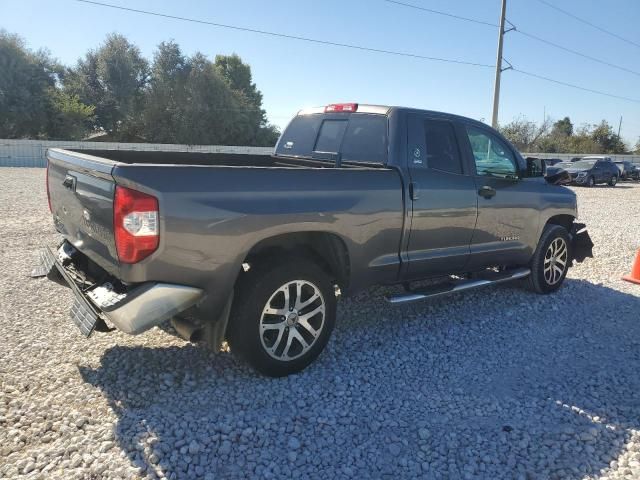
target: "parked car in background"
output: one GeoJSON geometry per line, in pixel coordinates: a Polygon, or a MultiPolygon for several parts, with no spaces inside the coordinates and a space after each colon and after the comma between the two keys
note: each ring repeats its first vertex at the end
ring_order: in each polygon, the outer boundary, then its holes
{"type": "Polygon", "coordinates": [[[585,186],[592,187],[600,183],[605,183],[611,186],[615,186],[619,180],[620,172],[617,166],[613,163],[609,157],[597,156],[589,156],[575,162],[564,162],[556,165],[556,167],[564,168],[571,176],[572,183],[585,186]]]}
{"type": "Polygon", "coordinates": [[[630,162],[625,160],[614,161],[614,163],[618,168],[620,172],[620,179],[625,180],[638,179],[640,175],[640,170],[630,162]]]}
{"type": "Polygon", "coordinates": [[[572,162],[576,162],[582,159],[582,157],[574,157],[569,161],[572,162]]]}

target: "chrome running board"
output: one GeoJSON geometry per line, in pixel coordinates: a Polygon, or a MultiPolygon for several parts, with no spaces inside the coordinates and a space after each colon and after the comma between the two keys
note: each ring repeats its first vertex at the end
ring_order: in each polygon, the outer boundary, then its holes
{"type": "Polygon", "coordinates": [[[527,277],[532,272],[527,268],[519,268],[521,269],[508,270],[500,272],[489,271],[480,273],[477,278],[466,280],[453,281],[445,284],[440,284],[420,290],[414,290],[402,295],[398,295],[384,298],[391,304],[400,304],[423,300],[483,287],[515,280],[527,277]]]}

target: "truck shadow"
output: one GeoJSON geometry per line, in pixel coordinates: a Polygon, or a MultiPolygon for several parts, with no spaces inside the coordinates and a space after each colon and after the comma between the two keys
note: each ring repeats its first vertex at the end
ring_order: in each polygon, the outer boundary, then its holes
{"type": "Polygon", "coordinates": [[[259,376],[228,353],[213,354],[194,346],[159,348],[115,346],[105,351],[98,368],[79,367],[83,380],[101,389],[118,418],[115,437],[132,464],[152,475],[159,473],[168,478],[202,477],[208,472],[223,478],[318,473],[321,464],[349,465],[361,477],[430,475],[444,468],[450,477],[464,476],[466,466],[481,477],[576,478],[601,475],[614,462],[625,462],[632,430],[640,428],[640,400],[637,394],[640,365],[640,297],[583,281],[570,279],[554,296],[539,296],[510,287],[467,294],[466,305],[475,305],[473,309],[459,307],[462,296],[402,307],[388,307],[379,297],[386,289],[375,289],[355,299],[345,299],[333,341],[316,363],[299,375],[276,380],[259,376]],[[587,306],[578,304],[586,298],[598,299],[587,306]],[[289,447],[292,436],[301,444],[289,447]]]}

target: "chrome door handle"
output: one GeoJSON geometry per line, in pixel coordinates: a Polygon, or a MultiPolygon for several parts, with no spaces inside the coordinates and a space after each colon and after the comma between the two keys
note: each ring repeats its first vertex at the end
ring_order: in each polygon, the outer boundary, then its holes
{"type": "Polygon", "coordinates": [[[491,198],[496,195],[496,190],[493,188],[489,186],[483,186],[478,190],[478,194],[483,197],[488,199],[491,198]]]}

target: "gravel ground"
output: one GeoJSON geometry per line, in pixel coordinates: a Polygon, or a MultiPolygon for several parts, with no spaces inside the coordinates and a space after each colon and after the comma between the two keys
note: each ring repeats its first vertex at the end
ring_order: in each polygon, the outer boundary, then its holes
{"type": "Polygon", "coordinates": [[[5,339],[0,345],[0,478],[278,478],[523,478],[640,478],[640,287],[620,281],[620,275],[629,271],[636,248],[640,247],[640,184],[578,190],[581,220],[587,223],[595,243],[596,258],[572,269],[562,290],[546,298],[509,286],[402,307],[391,307],[382,300],[385,289],[374,289],[341,303],[334,337],[320,359],[302,374],[282,379],[262,378],[227,353],[211,354],[155,329],[143,335],[97,334],[86,341],[67,317],[71,292],[48,281],[27,279],[39,245],[56,240],[46,204],[43,169],[4,169],[0,169],[0,323],[5,339]]]}

